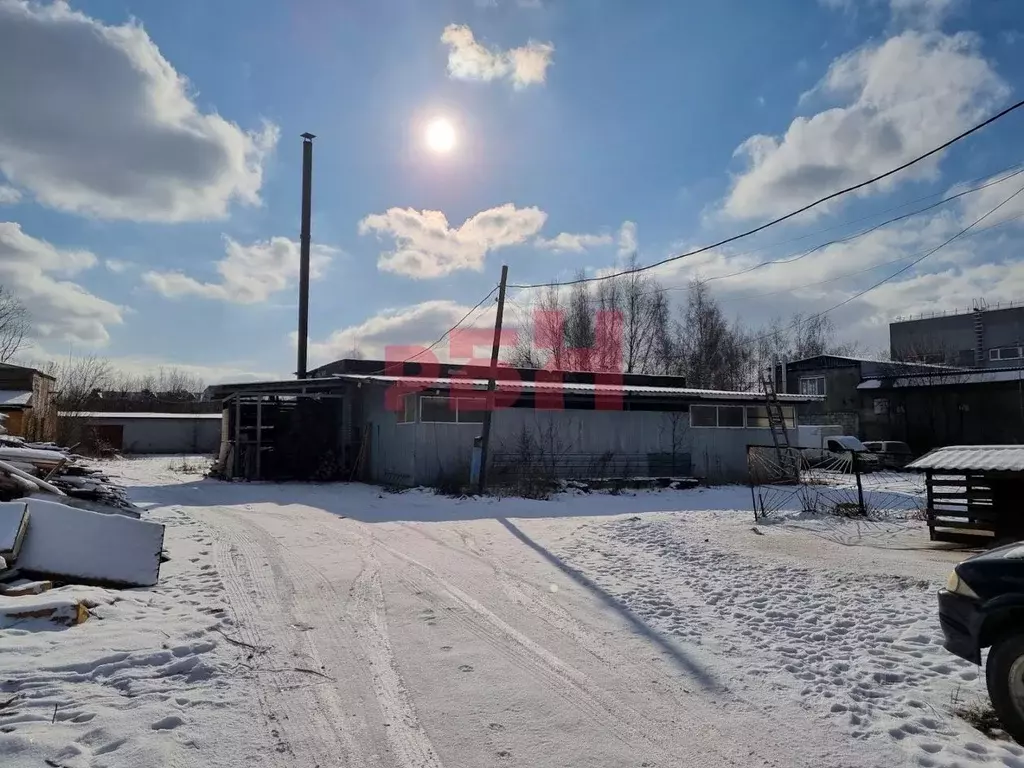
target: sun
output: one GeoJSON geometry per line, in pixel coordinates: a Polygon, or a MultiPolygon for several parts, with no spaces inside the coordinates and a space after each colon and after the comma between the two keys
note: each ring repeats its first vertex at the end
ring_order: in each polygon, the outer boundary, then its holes
{"type": "Polygon", "coordinates": [[[445,118],[436,118],[428,123],[425,133],[425,142],[428,149],[436,154],[446,154],[454,150],[457,140],[456,132],[452,122],[445,118]]]}

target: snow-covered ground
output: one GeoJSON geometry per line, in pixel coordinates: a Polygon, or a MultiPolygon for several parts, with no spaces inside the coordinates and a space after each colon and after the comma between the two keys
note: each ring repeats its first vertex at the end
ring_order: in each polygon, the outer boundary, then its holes
{"type": "Polygon", "coordinates": [[[71,588],[96,603],[93,619],[61,631],[0,630],[0,765],[35,766],[417,766],[769,766],[1024,765],[1024,748],[990,739],[951,714],[953,703],[985,698],[979,670],[942,650],[934,594],[962,553],[934,547],[918,521],[861,522],[786,514],[754,529],[748,488],[563,496],[551,501],[450,499],[418,491],[392,495],[365,485],[229,484],[175,471],[164,457],[106,463],[153,518],[166,523],[169,560],[155,589],[119,591],[71,588]]]}

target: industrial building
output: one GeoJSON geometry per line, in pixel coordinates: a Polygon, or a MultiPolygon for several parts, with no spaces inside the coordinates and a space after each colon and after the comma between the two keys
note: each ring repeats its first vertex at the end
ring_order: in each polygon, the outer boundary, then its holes
{"type": "Polygon", "coordinates": [[[979,302],[972,310],[938,312],[906,319],[898,319],[890,324],[890,354],[893,360],[938,364],[976,368],[995,368],[1018,367],[1024,365],[1024,305],[1009,304],[990,306],[979,302]]]}
{"type": "MultiPolygon", "coordinates": [[[[307,379],[212,386],[210,395],[224,403],[225,439],[220,455],[227,476],[269,479],[356,479],[404,486],[437,485],[451,478],[468,480],[474,441],[479,437],[484,413],[488,368],[447,365],[386,364],[380,361],[342,360],[313,372],[307,379]]],[[[687,388],[683,377],[546,371],[501,366],[497,380],[488,469],[493,478],[536,464],[555,476],[690,475],[713,481],[740,481],[747,476],[747,445],[772,445],[764,396],[755,392],[730,392],[687,388]]],[[[779,395],[787,427],[796,428],[796,405],[822,399],[812,395],[779,395]]]]}
{"type": "Polygon", "coordinates": [[[108,450],[129,454],[215,454],[222,440],[221,413],[98,412],[60,413],[61,418],[81,421],[84,448],[100,452],[108,450]]]}

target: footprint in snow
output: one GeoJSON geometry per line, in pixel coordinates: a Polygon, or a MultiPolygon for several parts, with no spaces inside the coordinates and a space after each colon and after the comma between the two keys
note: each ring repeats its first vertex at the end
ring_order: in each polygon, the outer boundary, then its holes
{"type": "Polygon", "coordinates": [[[182,725],[184,722],[179,716],[168,716],[157,721],[150,726],[152,730],[172,730],[182,725]]]}
{"type": "Polygon", "coordinates": [[[458,667],[459,671],[466,673],[474,671],[474,666],[467,664],[463,664],[458,667]]]}

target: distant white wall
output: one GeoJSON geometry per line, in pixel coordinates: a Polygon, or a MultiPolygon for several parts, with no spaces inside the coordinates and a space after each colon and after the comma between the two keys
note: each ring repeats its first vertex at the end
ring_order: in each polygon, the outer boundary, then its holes
{"type": "Polygon", "coordinates": [[[221,439],[221,420],[207,418],[199,419],[177,418],[118,418],[90,417],[89,425],[121,425],[123,430],[122,452],[148,454],[217,453],[221,439]]]}

